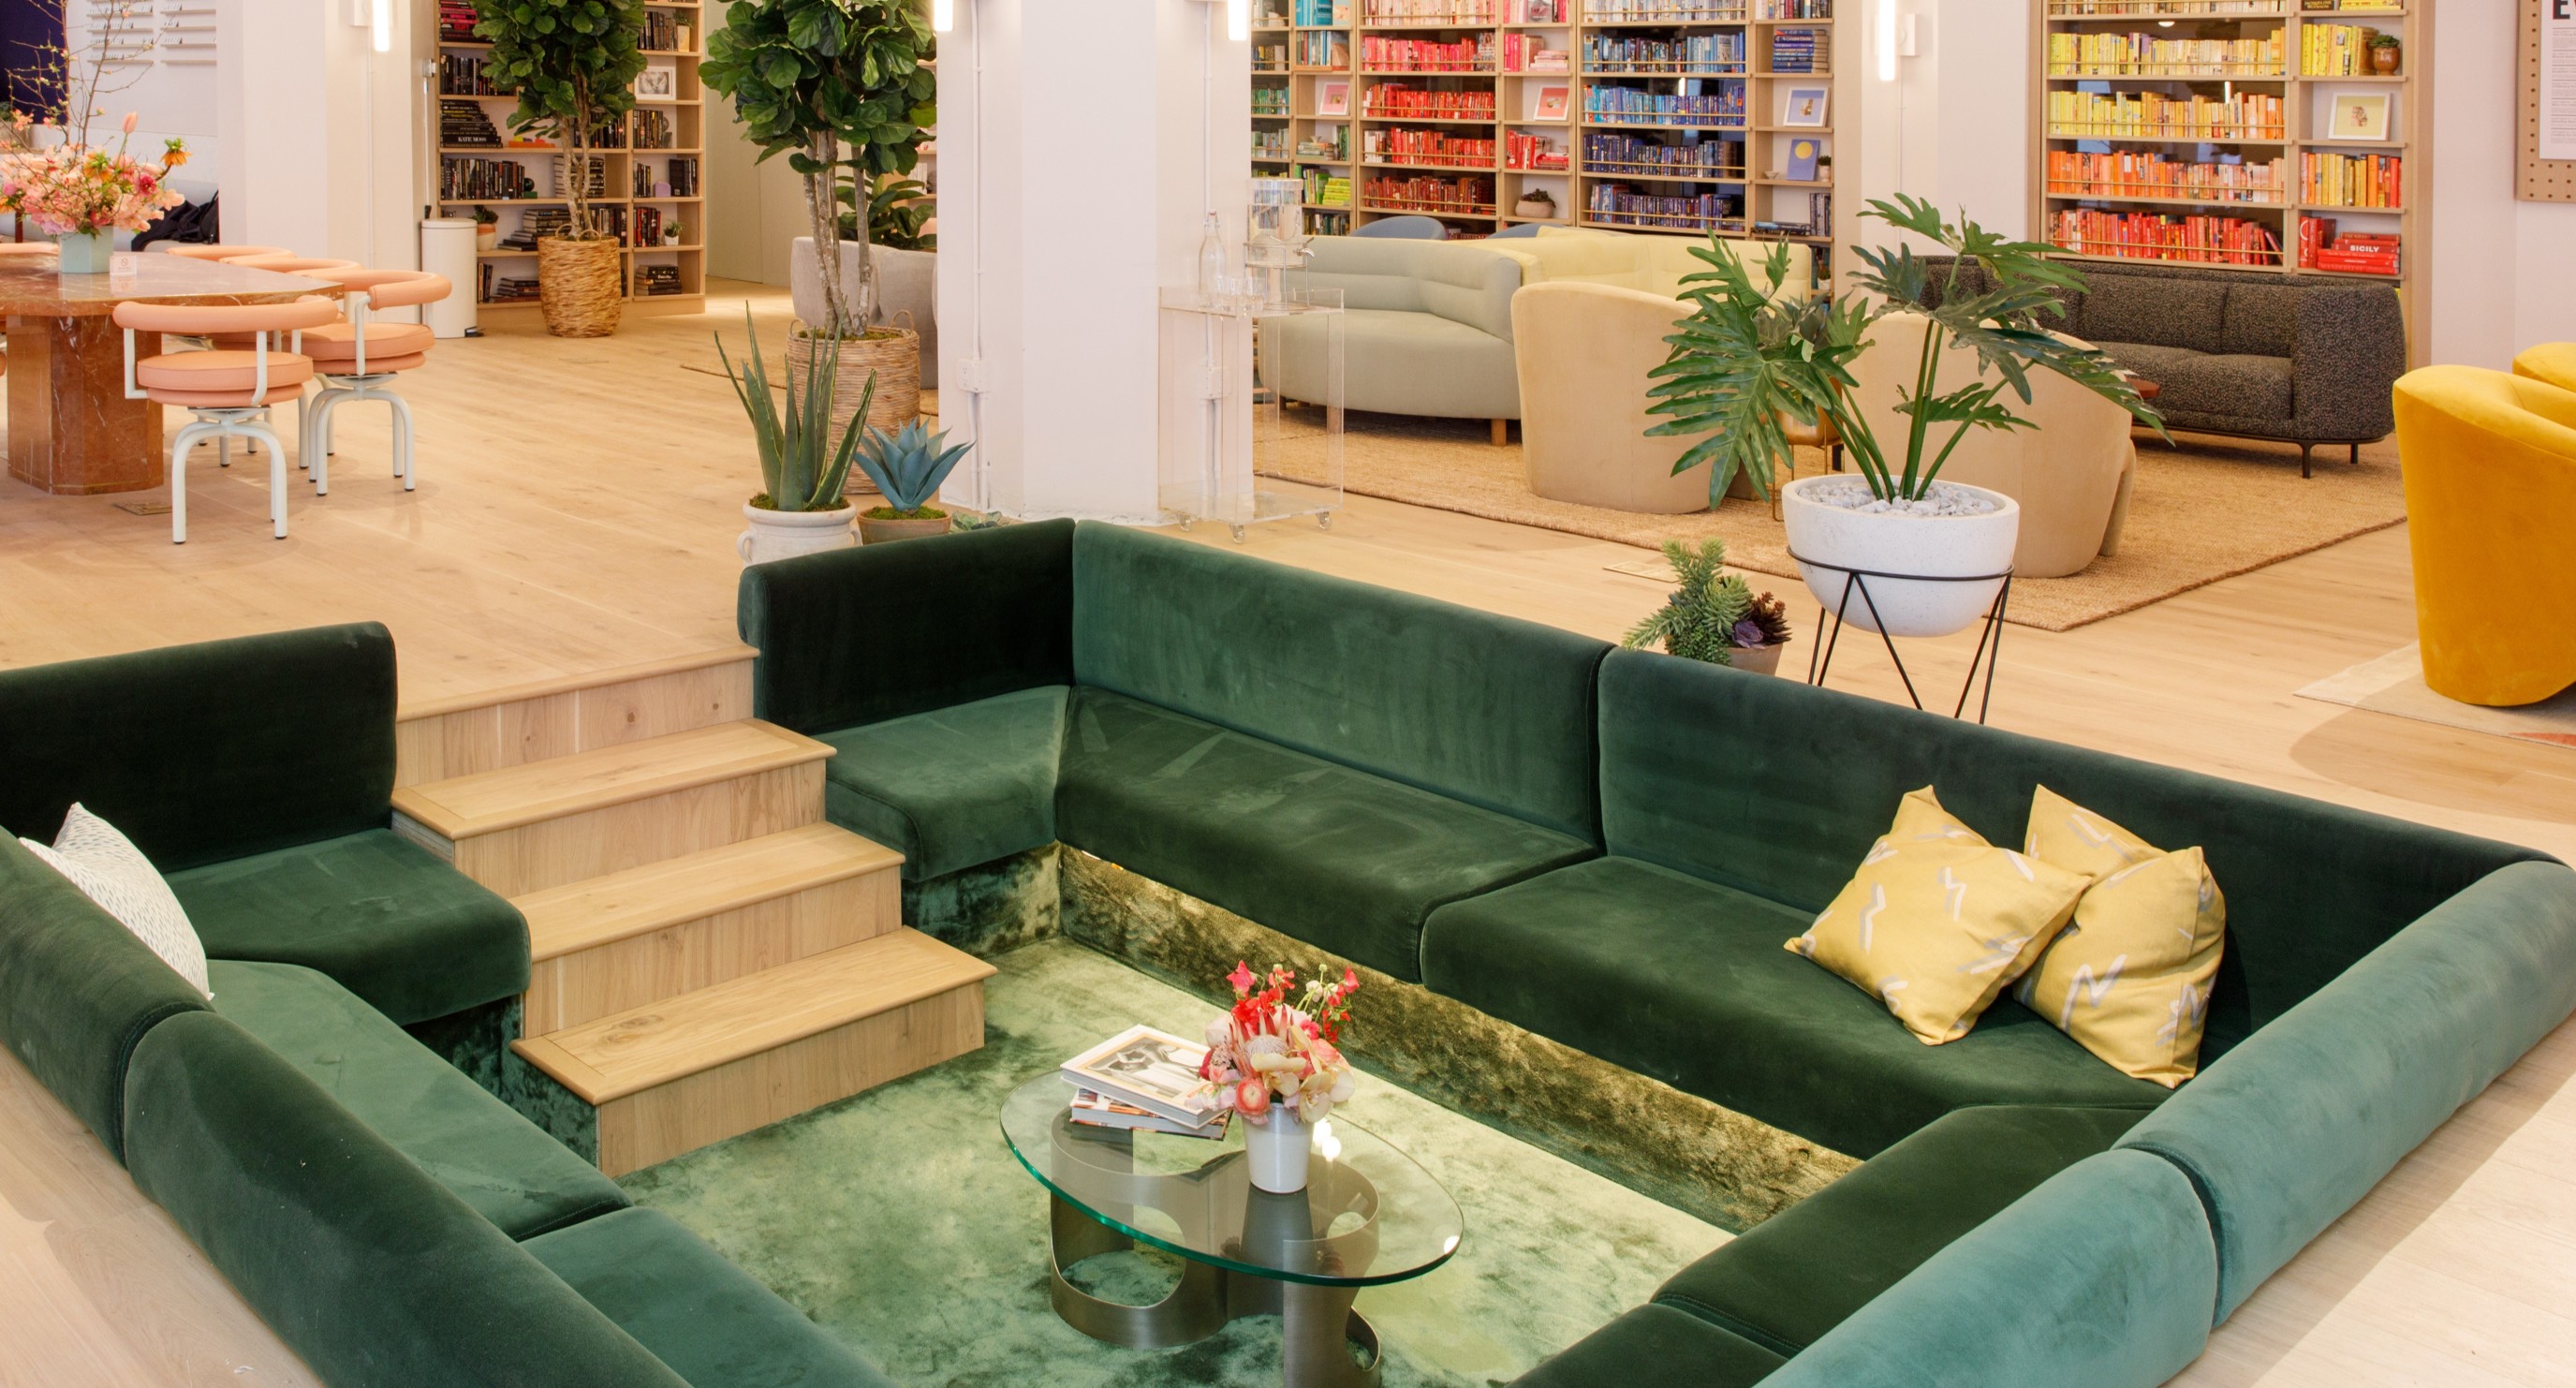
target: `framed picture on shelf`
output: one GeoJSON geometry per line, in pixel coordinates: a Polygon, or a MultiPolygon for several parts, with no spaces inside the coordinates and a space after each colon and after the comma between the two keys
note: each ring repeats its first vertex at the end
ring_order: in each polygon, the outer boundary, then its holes
{"type": "Polygon", "coordinates": [[[1823,84],[1803,85],[1786,86],[1782,100],[1781,125],[1791,127],[1824,127],[1827,122],[1829,87],[1823,84]]]}
{"type": "Polygon", "coordinates": [[[652,61],[637,75],[633,87],[635,98],[640,102],[654,102],[669,103],[677,101],[676,69],[674,64],[666,61],[652,61]]]}
{"type": "Polygon", "coordinates": [[[2385,142],[2390,136],[2392,97],[2389,93],[2337,93],[2332,100],[2329,139],[2385,142]]]}
{"type": "Polygon", "coordinates": [[[1349,81],[1324,81],[1318,83],[1316,115],[1326,117],[1346,117],[1349,113],[1350,85],[1349,81]]]}
{"type": "Polygon", "coordinates": [[[1789,153],[1784,177],[1786,181],[1814,182],[1818,176],[1818,162],[1821,142],[1815,137],[1798,136],[1789,140],[1789,153]]]}
{"type": "Polygon", "coordinates": [[[1568,119],[1569,105],[1569,88],[1564,86],[1545,86],[1540,89],[1531,119],[1538,121],[1562,122],[1568,119]]]}

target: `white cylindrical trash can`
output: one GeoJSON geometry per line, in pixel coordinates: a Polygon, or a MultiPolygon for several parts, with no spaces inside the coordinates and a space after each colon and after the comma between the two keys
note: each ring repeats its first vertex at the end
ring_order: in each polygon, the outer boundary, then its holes
{"type": "Polygon", "coordinates": [[[422,307],[423,318],[438,339],[464,337],[476,327],[479,283],[475,237],[476,222],[469,218],[429,218],[421,220],[421,268],[448,278],[454,288],[446,298],[422,307]]]}

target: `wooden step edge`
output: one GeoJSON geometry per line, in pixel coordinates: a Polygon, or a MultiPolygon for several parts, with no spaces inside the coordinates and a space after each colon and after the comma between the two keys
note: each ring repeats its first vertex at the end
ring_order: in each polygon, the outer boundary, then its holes
{"type": "Polygon", "coordinates": [[[511,900],[528,922],[532,962],[540,963],[598,948],[796,893],[900,867],[905,854],[824,821],[536,892],[511,900]],[[555,907],[627,882],[645,882],[666,874],[718,873],[732,859],[747,857],[790,839],[828,842],[849,849],[841,860],[824,869],[703,896],[674,895],[667,910],[645,914],[608,926],[574,923],[554,927],[545,920],[555,907]]]}
{"type": "Polygon", "coordinates": [[[738,642],[645,662],[438,698],[399,702],[396,713],[397,723],[432,718],[681,673],[757,658],[758,649],[738,642]]]}
{"type": "Polygon", "coordinates": [[[969,986],[979,986],[998,971],[992,964],[907,927],[867,940],[541,1036],[512,1042],[515,1051],[584,1101],[596,1107],[819,1034],[969,986]],[[796,973],[829,973],[862,951],[874,954],[911,953],[936,960],[940,966],[897,987],[853,997],[851,1006],[820,1013],[801,1025],[782,1028],[744,1043],[700,1052],[686,1066],[662,1066],[612,1078],[585,1061],[560,1038],[605,1031],[638,1016],[719,1016],[735,999],[760,996],[783,976],[796,973]]]}
{"type": "Polygon", "coordinates": [[[743,720],[688,730],[415,786],[397,787],[391,797],[392,809],[453,842],[830,758],[837,750],[828,744],[759,719],[743,720]],[[532,768],[555,766],[572,771],[574,763],[633,759],[651,747],[747,725],[767,733],[773,745],[730,761],[687,774],[647,780],[634,786],[601,791],[513,811],[474,817],[455,812],[435,798],[440,787],[483,778],[529,775],[532,768]]]}

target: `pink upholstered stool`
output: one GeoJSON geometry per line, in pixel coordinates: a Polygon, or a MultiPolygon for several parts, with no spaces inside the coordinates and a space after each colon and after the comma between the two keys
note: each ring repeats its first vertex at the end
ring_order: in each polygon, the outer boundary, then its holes
{"type": "Polygon", "coordinates": [[[382,400],[393,410],[394,471],[407,491],[416,488],[414,433],[407,402],[388,387],[399,373],[422,366],[436,339],[425,324],[369,321],[377,311],[441,301],[452,292],[451,282],[441,275],[421,271],[377,270],[350,272],[319,272],[349,290],[346,319],[304,333],[301,345],[325,383],[310,407],[304,446],[318,492],[327,492],[333,412],[351,401],[382,400]]]}
{"type": "Polygon", "coordinates": [[[271,347],[271,334],[296,334],[334,321],[338,311],[327,298],[309,297],[287,304],[220,306],[126,302],[114,309],[113,322],[125,331],[125,396],[189,409],[196,417],[174,437],[169,473],[173,543],[186,542],[185,466],[189,452],[198,441],[236,437],[265,441],[270,450],[270,505],[274,535],[282,540],[288,533],[284,452],[265,415],[271,405],[300,398],[302,385],[314,375],[312,361],[298,352],[271,347]],[[182,351],[137,359],[137,332],[207,337],[244,333],[253,345],[247,350],[182,351]]]}

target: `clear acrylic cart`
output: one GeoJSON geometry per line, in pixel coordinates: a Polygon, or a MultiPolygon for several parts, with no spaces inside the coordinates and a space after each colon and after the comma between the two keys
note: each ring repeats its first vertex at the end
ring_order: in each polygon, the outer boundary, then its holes
{"type": "Polygon", "coordinates": [[[1158,319],[1161,392],[1159,504],[1186,528],[1200,520],[1227,524],[1239,541],[1249,523],[1313,514],[1324,527],[1344,500],[1344,308],[1341,289],[1266,289],[1237,294],[1176,287],[1161,291],[1158,319]]]}

